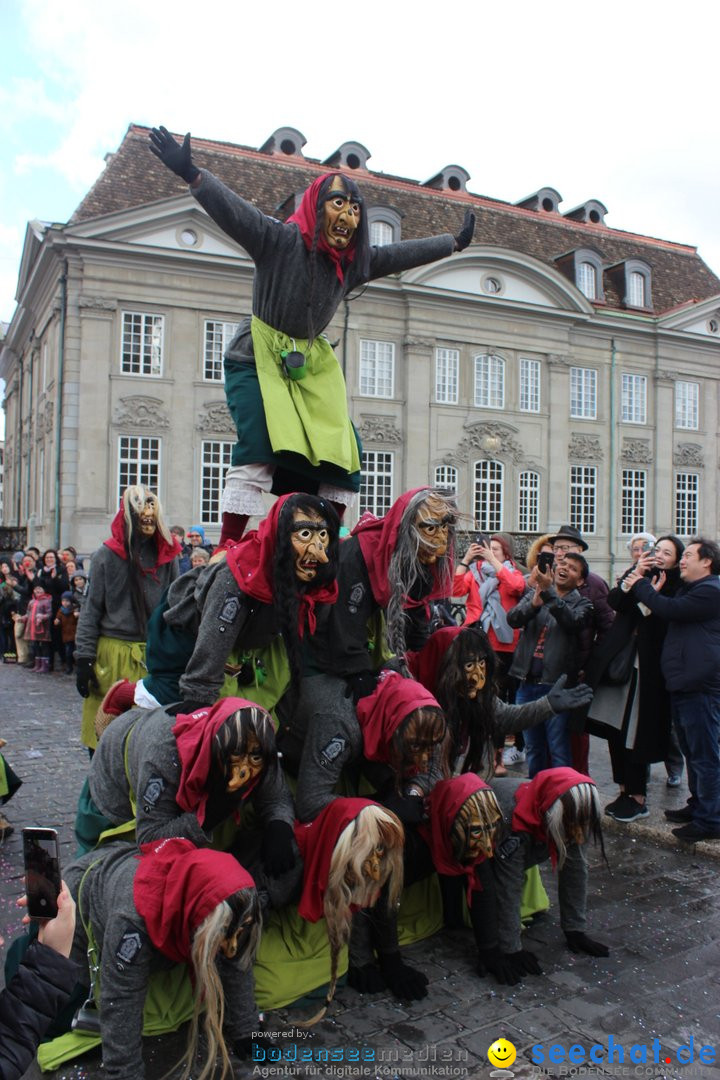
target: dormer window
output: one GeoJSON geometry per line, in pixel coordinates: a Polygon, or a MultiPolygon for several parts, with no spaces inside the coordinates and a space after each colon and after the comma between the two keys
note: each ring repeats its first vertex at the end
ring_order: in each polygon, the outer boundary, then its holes
{"type": "Polygon", "coordinates": [[[598,200],[591,199],[567,212],[563,216],[568,219],[588,224],[604,224],[605,217],[608,211],[604,204],[598,200]]]}
{"type": "Polygon", "coordinates": [[[358,142],[350,141],[343,144],[322,163],[332,168],[354,170],[367,168],[367,161],[371,155],[367,148],[358,142]]]}
{"type": "Polygon", "coordinates": [[[562,197],[557,190],[551,187],[545,187],[519,201],[515,205],[538,212],[553,213],[559,213],[559,205],[562,200],[562,197]]]}
{"type": "Polygon", "coordinates": [[[635,308],[645,310],[652,310],[651,277],[651,268],[645,261],[637,258],[631,258],[608,268],[606,272],[608,276],[612,281],[622,303],[628,308],[635,308]]]}
{"type": "Polygon", "coordinates": [[[371,245],[382,246],[399,241],[401,237],[401,225],[402,217],[399,211],[389,206],[376,205],[367,209],[369,236],[371,245]]]}
{"type": "Polygon", "coordinates": [[[605,302],[603,282],[603,265],[601,253],[596,248],[580,248],[557,257],[556,262],[561,270],[575,285],[582,294],[590,301],[599,302],[605,302]]]}
{"type": "Polygon", "coordinates": [[[596,269],[593,263],[585,261],[579,263],[577,274],[577,286],[582,293],[590,300],[596,299],[596,269]]]}
{"type": "Polygon", "coordinates": [[[302,133],[293,127],[281,127],[270,136],[260,148],[260,152],[276,156],[302,156],[302,150],[307,141],[302,133]]]}
{"type": "Polygon", "coordinates": [[[470,178],[470,174],[461,166],[457,165],[448,165],[438,173],[426,181],[421,185],[439,190],[458,192],[465,192],[467,189],[467,183],[470,178]]]}

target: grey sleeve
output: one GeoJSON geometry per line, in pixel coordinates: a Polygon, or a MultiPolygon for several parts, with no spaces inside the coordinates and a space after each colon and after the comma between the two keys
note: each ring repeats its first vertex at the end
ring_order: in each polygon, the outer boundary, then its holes
{"type": "Polygon", "coordinates": [[[191,188],[191,192],[213,220],[222,228],[225,233],[242,246],[255,261],[260,258],[269,235],[276,231],[288,228],[282,222],[269,218],[253,205],[227,187],[211,173],[206,170],[201,170],[201,184],[196,188],[191,188]]]}
{"type": "Polygon", "coordinates": [[[455,249],[455,238],[450,234],[441,234],[436,236],[399,242],[372,248],[370,263],[370,281],[394,273],[398,273],[411,268],[433,262],[451,255],[455,249]]]}
{"type": "Polygon", "coordinates": [[[209,846],[209,838],[200,825],[195,813],[182,811],[176,800],[180,775],[180,764],[176,750],[153,743],[156,750],[152,758],[142,751],[142,733],[136,733],[138,741],[135,747],[137,755],[133,776],[137,804],[136,813],[136,836],[138,845],[161,839],[176,837],[187,838],[199,847],[209,846]]]}
{"type": "Polygon", "coordinates": [[[286,781],[282,766],[279,766],[263,776],[252,798],[255,807],[262,822],[266,824],[273,820],[284,821],[292,827],[295,820],[295,809],[293,799],[286,781]]]}
{"type": "Polygon", "coordinates": [[[145,1074],[142,1051],[143,1012],[150,971],[150,958],[152,949],[143,924],[129,921],[126,914],[110,914],[103,936],[100,977],[100,1006],[103,1061],[103,1071],[108,1080],[144,1080],[145,1074]]]}
{"type": "Polygon", "coordinates": [[[495,727],[497,735],[507,735],[532,727],[554,715],[546,696],[537,700],[520,705],[510,705],[497,698],[495,700],[495,727]]]}
{"type": "Polygon", "coordinates": [[[558,872],[558,896],[560,912],[560,923],[563,931],[584,931],[586,927],[586,916],[588,869],[584,845],[572,844],[567,847],[567,855],[564,865],[558,872]]]}
{"type": "Polygon", "coordinates": [[[299,819],[304,822],[313,820],[321,810],[337,797],[335,788],[344,766],[359,756],[362,745],[362,738],[352,702],[349,698],[344,698],[339,691],[335,703],[328,698],[320,700],[310,722],[304,744],[299,769],[296,796],[296,806],[299,819]]]}
{"type": "Polygon", "coordinates": [[[80,658],[86,658],[95,659],[97,651],[97,642],[100,635],[100,627],[105,605],[105,566],[101,550],[96,552],[92,560],[91,572],[84,601],[81,607],[76,630],[75,649],[75,657],[80,658]]]}
{"type": "Polygon", "coordinates": [[[522,894],[525,878],[526,856],[530,843],[530,838],[524,834],[512,833],[511,837],[517,837],[520,842],[515,850],[505,858],[501,858],[498,854],[491,860],[496,884],[498,940],[500,950],[505,953],[515,953],[521,949],[521,924],[520,911],[522,894]]]}
{"type": "Polygon", "coordinates": [[[194,651],[178,685],[185,701],[213,705],[217,699],[224,680],[225,666],[239,636],[252,614],[252,609],[248,604],[246,595],[240,591],[230,569],[223,566],[215,577],[206,597],[202,610],[194,651]]]}

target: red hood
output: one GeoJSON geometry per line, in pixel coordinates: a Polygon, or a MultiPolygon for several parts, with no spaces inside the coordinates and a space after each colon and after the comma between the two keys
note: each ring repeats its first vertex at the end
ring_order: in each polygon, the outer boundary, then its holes
{"type": "Polygon", "coordinates": [[[422,824],[419,831],[430,847],[434,865],[437,873],[453,876],[467,875],[468,903],[471,904],[471,893],[478,885],[474,872],[477,864],[485,860],[485,855],[480,855],[473,864],[464,865],[457,861],[452,849],[451,834],[457,814],[468,798],[480,790],[492,790],[487,783],[474,773],[466,773],[438,782],[430,794],[428,802],[429,818],[429,825],[422,824]]]}
{"type": "Polygon", "coordinates": [[[434,691],[437,685],[439,669],[443,658],[446,652],[463,628],[458,627],[444,627],[432,633],[421,651],[406,653],[406,660],[412,675],[430,691],[434,691]]]}
{"type": "MultiPolygon", "coordinates": [[[[111,537],[103,543],[122,559],[127,559],[124,513],[121,507],[113,519],[111,526],[111,537]]],[[[175,536],[170,543],[163,537],[157,527],[154,536],[157,553],[155,568],[165,564],[182,554],[181,546],[175,536]]]]}
{"type": "Polygon", "coordinates": [[[205,918],[223,901],[238,891],[254,887],[254,880],[232,855],[207,848],[199,849],[186,838],[173,838],[142,845],[134,881],[133,894],[136,909],[145,921],[150,939],[155,948],[175,962],[189,962],[191,953],[192,935],[205,918]]]}
{"type": "Polygon", "coordinates": [[[327,885],[332,857],[338,839],[347,825],[354,821],[365,807],[375,805],[371,800],[360,798],[337,798],[327,805],[312,822],[305,824],[295,822],[295,836],[304,865],[303,889],[298,909],[300,916],[310,922],[317,922],[324,914],[324,896],[327,885]]]}
{"type": "MultiPolygon", "coordinates": [[[[558,767],[541,771],[529,782],[520,786],[515,793],[515,807],[512,817],[512,830],[529,833],[540,843],[549,844],[545,822],[545,815],[554,802],[572,787],[582,783],[594,784],[593,778],[567,767],[558,767]]],[[[549,845],[552,863],[555,867],[557,860],[557,852],[553,845],[549,845]]]]}
{"type": "MultiPolygon", "coordinates": [[[[205,818],[205,810],[209,794],[208,781],[212,764],[212,743],[215,735],[227,718],[235,711],[245,708],[258,708],[257,704],[245,699],[227,697],[221,699],[210,708],[201,709],[189,714],[178,714],[172,730],[176,739],[181,765],[181,775],[176,798],[177,803],[184,811],[195,813],[201,826],[205,818]]],[[[255,785],[254,783],[245,788],[242,794],[243,799],[247,798],[255,785]]]]}
{"type": "Polygon", "coordinates": [[[390,745],[393,735],[408,715],[418,708],[431,706],[440,709],[439,704],[430,692],[416,680],[405,678],[395,671],[381,671],[374,692],[360,699],[356,708],[357,719],[363,735],[364,755],[370,761],[388,762],[390,755],[390,745]]]}
{"type": "MultiPolygon", "coordinates": [[[[334,172],[319,176],[304,192],[298,209],[288,218],[286,224],[295,223],[300,230],[306,249],[311,251],[317,225],[318,201],[321,186],[327,179],[337,176],[343,177],[341,173],[334,172]]],[[[343,266],[353,262],[355,257],[355,237],[348,249],[341,250],[330,247],[327,242],[321,228],[318,238],[318,249],[324,252],[334,262],[339,282],[344,283],[343,266]]]]}

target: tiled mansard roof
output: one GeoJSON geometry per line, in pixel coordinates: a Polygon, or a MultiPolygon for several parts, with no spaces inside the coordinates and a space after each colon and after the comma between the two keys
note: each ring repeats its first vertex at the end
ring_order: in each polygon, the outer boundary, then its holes
{"type": "MultiPolygon", "coordinates": [[[[612,229],[603,224],[585,224],[565,219],[561,215],[524,209],[496,199],[465,192],[453,192],[424,187],[416,181],[358,169],[354,174],[368,206],[391,206],[402,215],[402,238],[412,238],[443,232],[456,232],[468,206],[477,212],[476,243],[515,250],[556,267],[556,258],[575,249],[592,247],[600,253],[605,268],[634,257],[644,260],[652,269],[653,312],[657,314],[720,293],[720,281],[703,262],[693,247],[612,229]]],[[[318,174],[331,170],[315,159],[266,153],[248,147],[193,137],[193,158],[200,167],[205,167],[267,214],[279,216],[278,208],[307,186],[318,174]]],[[[131,125],[116,153],[109,155],[105,169],[73,214],[70,225],[185,193],[188,188],[152,155],[148,147],[149,128],[131,125]]],[[[605,275],[605,306],[619,308],[622,302],[609,275],[605,275]]]]}

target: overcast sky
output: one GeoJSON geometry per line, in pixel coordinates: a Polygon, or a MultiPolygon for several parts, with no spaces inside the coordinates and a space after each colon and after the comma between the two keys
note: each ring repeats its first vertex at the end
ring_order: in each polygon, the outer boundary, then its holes
{"type": "Polygon", "coordinates": [[[65,223],[102,168],[104,155],[118,146],[129,123],[157,125],[257,147],[279,126],[290,125],[305,133],[307,156],[325,158],[345,140],[358,140],[371,151],[370,168],[425,181],[450,162],[470,172],[469,190],[513,202],[547,184],[561,192],[565,211],[593,196],[608,206],[607,225],[695,245],[709,266],[720,275],[720,217],[718,213],[718,38],[720,5],[695,2],[559,2],[545,5],[517,0],[491,4],[478,0],[426,5],[370,0],[360,4],[237,0],[62,0],[0,0],[3,52],[0,93],[0,320],[11,319],[25,225],[31,218],[65,223]]]}

